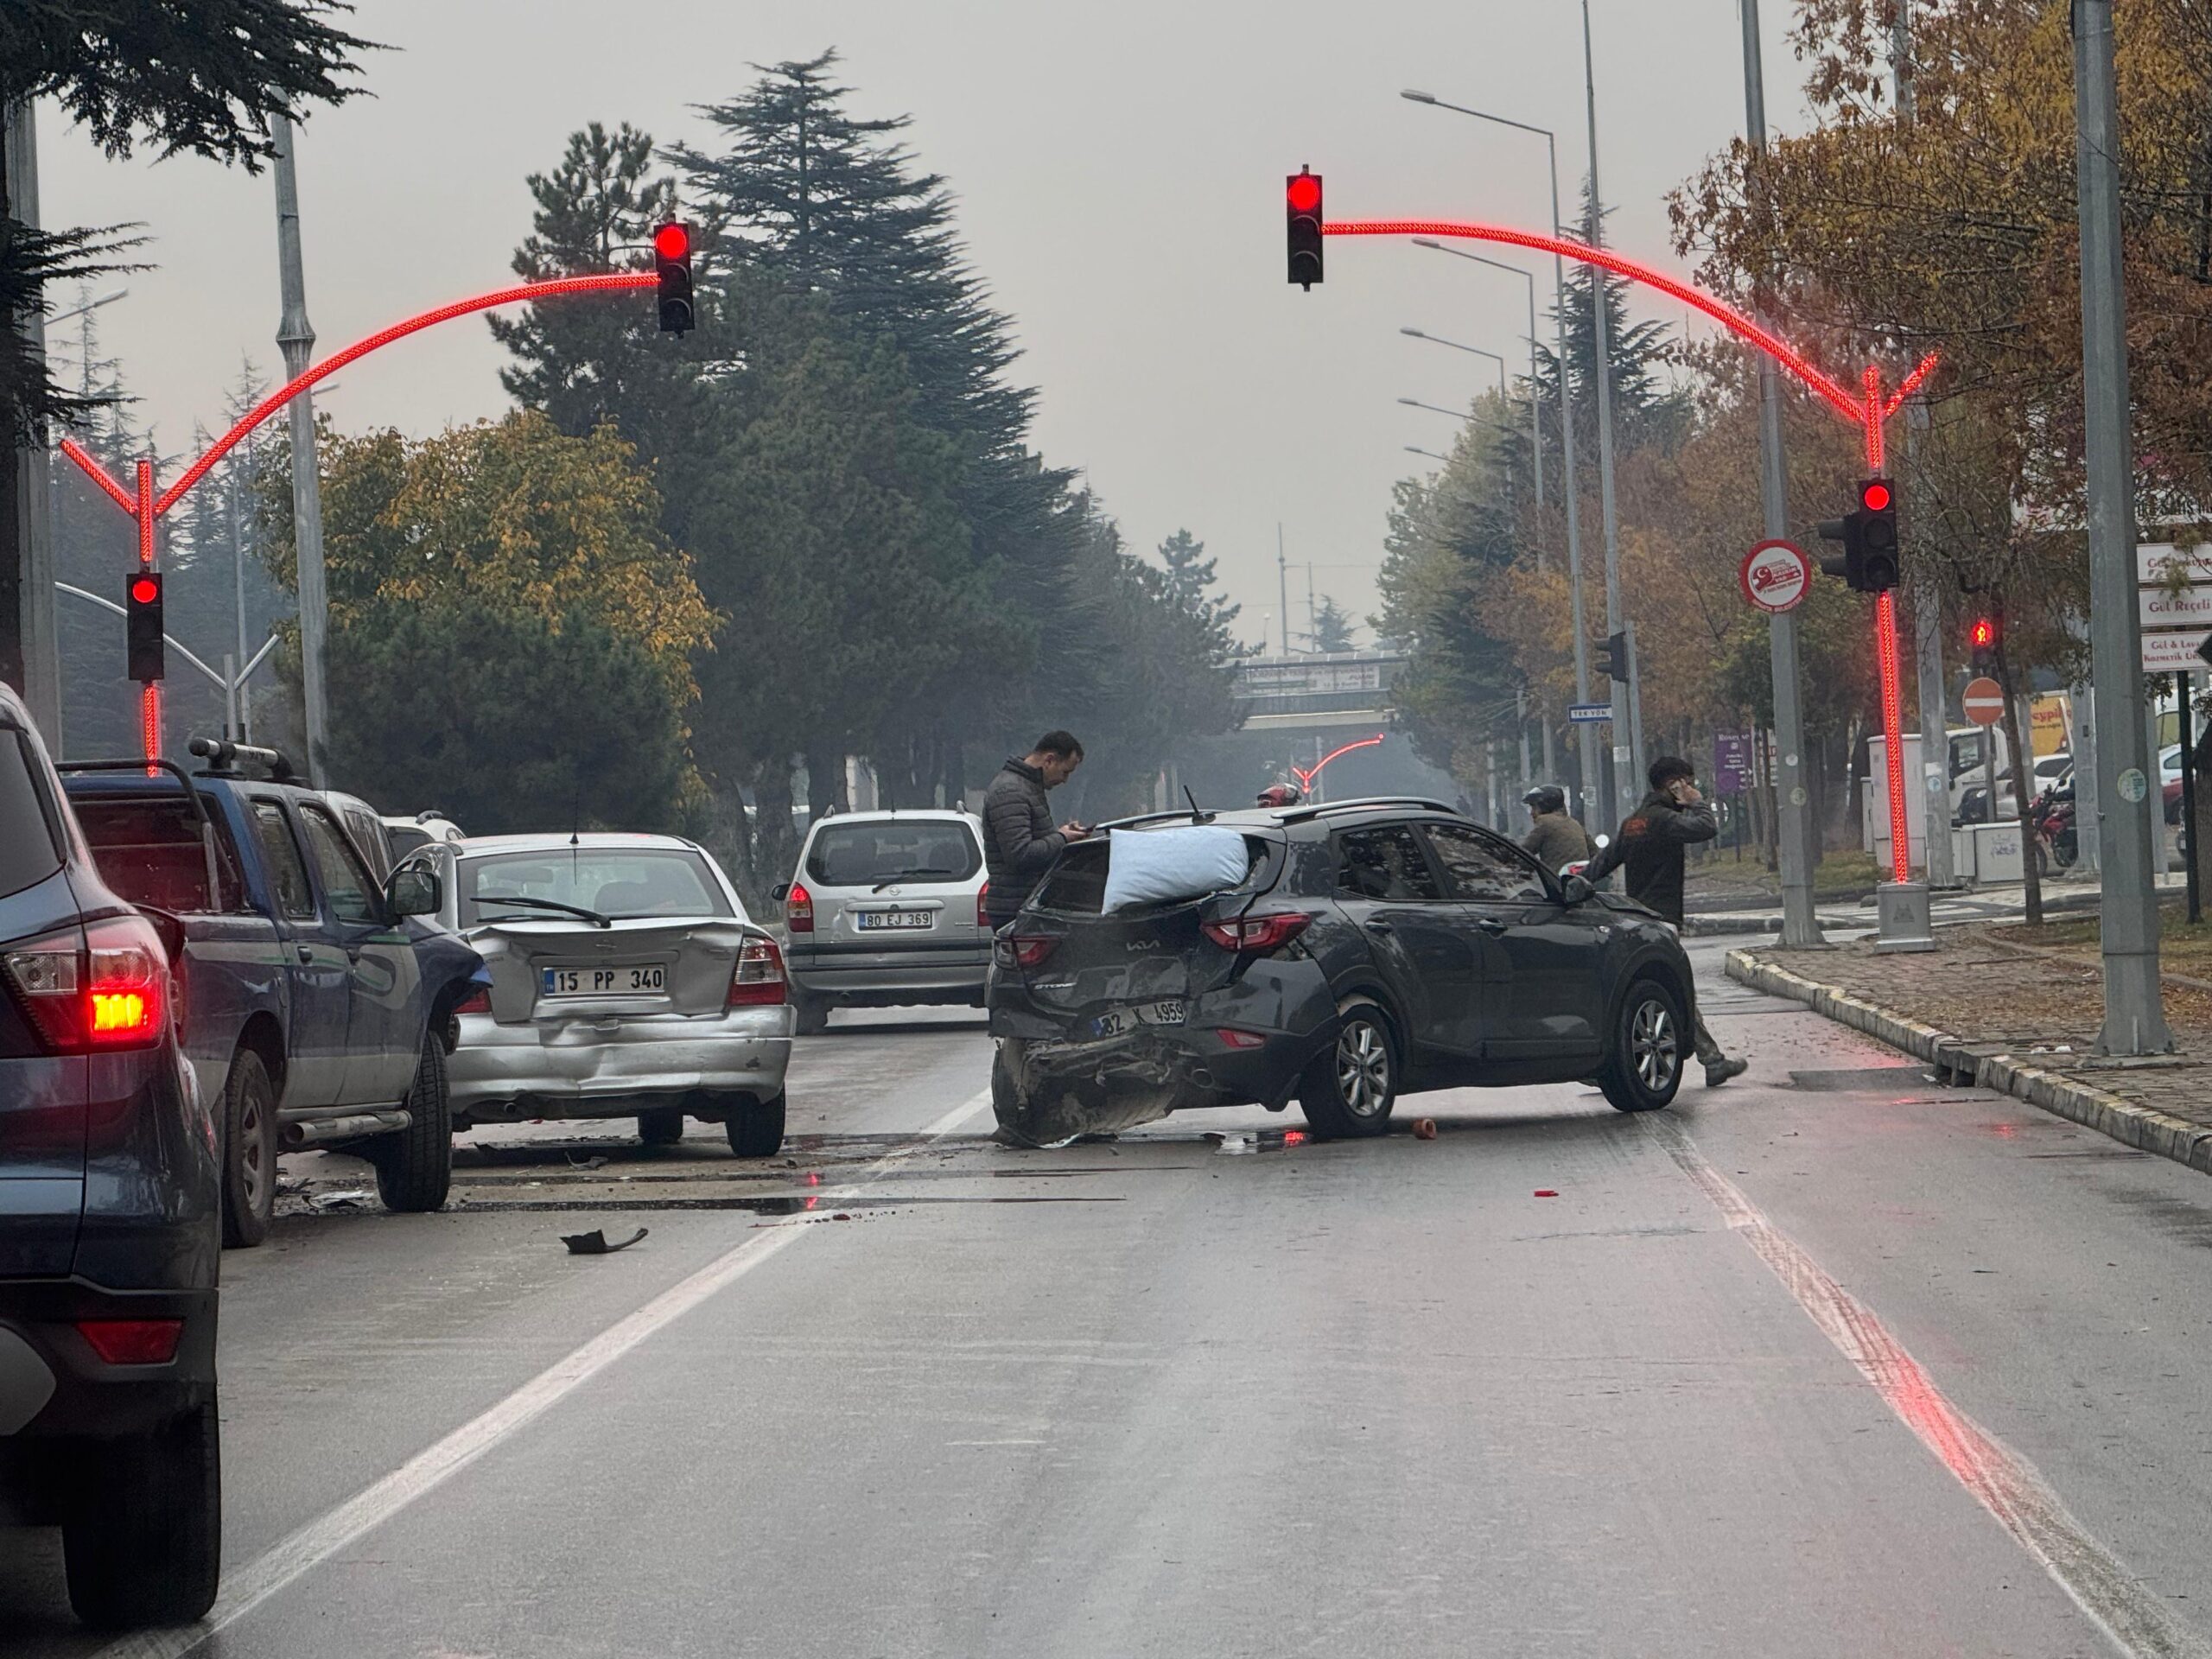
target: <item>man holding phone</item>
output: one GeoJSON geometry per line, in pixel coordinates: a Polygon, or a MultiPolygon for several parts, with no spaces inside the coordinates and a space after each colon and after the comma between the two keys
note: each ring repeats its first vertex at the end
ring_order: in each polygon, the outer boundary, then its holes
{"type": "MultiPolygon", "coordinates": [[[[1680,757],[1662,756],[1651,762],[1648,773],[1651,791],[1585,870],[1586,878],[1595,884],[1621,868],[1628,897],[1654,911],[1679,929],[1683,924],[1686,849],[1688,845],[1715,839],[1719,827],[1710,806],[1694,785],[1694,767],[1680,757]]],[[[1692,1018],[1696,1055],[1704,1065],[1707,1086],[1716,1086],[1745,1071],[1747,1062],[1726,1056],[1693,1008],[1692,1018]]]]}
{"type": "Polygon", "coordinates": [[[1009,758],[985,792],[982,814],[988,875],[987,914],[994,931],[1010,922],[1060,850],[1090,834],[1090,827],[1073,821],[1054,827],[1046,792],[1071,778],[1084,759],[1082,745],[1070,732],[1058,729],[1044,734],[1024,758],[1009,758]]]}

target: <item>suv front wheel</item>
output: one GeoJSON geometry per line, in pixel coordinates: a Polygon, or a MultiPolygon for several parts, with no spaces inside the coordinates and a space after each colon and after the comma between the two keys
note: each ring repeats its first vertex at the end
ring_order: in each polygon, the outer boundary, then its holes
{"type": "Polygon", "coordinates": [[[1395,1040],[1386,1015],[1378,1004],[1365,997],[1355,997],[1342,1004],[1337,1039],[1310,1065],[1300,1087],[1300,1103],[1313,1131],[1326,1139],[1370,1137],[1386,1134],[1398,1089],[1399,1063],[1395,1040]]]}
{"type": "Polygon", "coordinates": [[[1668,984],[1655,977],[1642,977],[1630,985],[1616,1017],[1605,1061],[1596,1079],[1603,1094],[1618,1110],[1633,1112],[1659,1109],[1671,1103],[1679,1088],[1691,1036],[1680,998],[1668,984]]]}

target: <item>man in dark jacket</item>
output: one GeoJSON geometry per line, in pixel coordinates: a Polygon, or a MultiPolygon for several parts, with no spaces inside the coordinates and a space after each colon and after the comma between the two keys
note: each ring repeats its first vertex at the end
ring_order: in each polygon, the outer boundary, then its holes
{"type": "MultiPolygon", "coordinates": [[[[1711,809],[1694,785],[1694,767],[1679,757],[1662,756],[1648,768],[1651,791],[1586,868],[1585,877],[1594,884],[1622,868],[1627,894],[1680,929],[1683,922],[1686,849],[1688,845],[1714,839],[1719,829],[1711,809]]],[[[1695,1052],[1705,1068],[1707,1086],[1716,1086],[1747,1070],[1747,1062],[1725,1055],[1693,1008],[1692,1013],[1695,1052]]]]}
{"type": "Polygon", "coordinates": [[[1071,822],[1054,828],[1046,792],[1066,781],[1080,765],[1084,754],[1080,743],[1065,730],[1052,730],[1041,736],[1025,758],[1007,760],[984,793],[982,813],[988,882],[986,910],[995,931],[1010,922],[1063,847],[1086,836],[1085,827],[1071,822]]]}
{"type": "Polygon", "coordinates": [[[1569,814],[1564,790],[1547,784],[1532,789],[1522,798],[1532,814],[1532,828],[1521,844],[1548,869],[1555,873],[1567,864],[1589,859],[1592,850],[1590,839],[1581,824],[1569,814]]]}

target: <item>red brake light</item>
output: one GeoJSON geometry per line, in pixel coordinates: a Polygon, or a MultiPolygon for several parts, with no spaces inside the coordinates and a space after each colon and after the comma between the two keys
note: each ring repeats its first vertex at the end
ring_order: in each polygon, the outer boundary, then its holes
{"type": "Polygon", "coordinates": [[[994,954],[1000,964],[1027,969],[1039,966],[1052,955],[1059,941],[1055,938],[1045,936],[1010,937],[1001,936],[995,941],[994,954]]]}
{"type": "Polygon", "coordinates": [[[976,924],[978,928],[989,931],[991,928],[987,903],[988,883],[987,880],[978,892],[976,898],[976,924]]]}
{"type": "Polygon", "coordinates": [[[145,918],[131,913],[22,943],[7,952],[0,963],[33,1023],[52,1050],[60,1052],[143,1047],[159,1041],[172,1013],[168,956],[156,929],[145,918]]]}
{"type": "Polygon", "coordinates": [[[727,1007],[780,1006],[787,1001],[787,981],[780,950],[771,939],[750,939],[741,948],[728,990],[727,1007]]]}
{"type": "Polygon", "coordinates": [[[178,1319],[91,1319],[77,1321],[77,1330],[100,1360],[108,1364],[163,1364],[172,1360],[180,1342],[183,1321],[178,1319]]]}
{"type": "Polygon", "coordinates": [[[1258,1049],[1265,1045],[1266,1038],[1258,1033],[1230,1027],[1217,1028],[1216,1034],[1226,1047],[1242,1050],[1258,1049]]]}
{"type": "Polygon", "coordinates": [[[456,1007],[454,1012],[458,1014],[488,1014],[492,1012],[488,988],[478,988],[456,1007]]]}
{"type": "Polygon", "coordinates": [[[785,922],[787,931],[793,933],[810,933],[813,930],[813,909],[810,894],[802,883],[795,882],[789,888],[785,900],[785,922]]]}
{"type": "Polygon", "coordinates": [[[1310,924],[1311,918],[1303,912],[1271,912],[1209,921],[1201,929],[1208,938],[1225,950],[1243,953],[1264,954],[1277,950],[1301,933],[1310,924]]]}

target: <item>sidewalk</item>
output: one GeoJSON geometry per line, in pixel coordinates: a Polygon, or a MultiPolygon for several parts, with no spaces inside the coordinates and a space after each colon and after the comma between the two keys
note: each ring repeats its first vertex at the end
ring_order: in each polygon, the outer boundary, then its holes
{"type": "Polygon", "coordinates": [[[2135,1146],[2212,1173],[2212,982],[2167,979],[2163,1002],[2180,1052],[2145,1059],[2096,1059],[2090,1053],[2102,1020],[2101,971],[2093,953],[2076,957],[2006,944],[1985,925],[1940,929],[1935,952],[1878,956],[1868,940],[1814,951],[1757,945],[1729,952],[1728,976],[1758,989],[1794,999],[1929,1062],[1945,1082],[1973,1082],[2000,1090],[2135,1146]]]}

